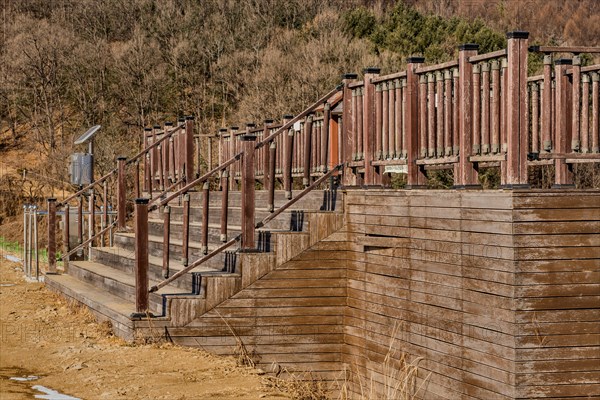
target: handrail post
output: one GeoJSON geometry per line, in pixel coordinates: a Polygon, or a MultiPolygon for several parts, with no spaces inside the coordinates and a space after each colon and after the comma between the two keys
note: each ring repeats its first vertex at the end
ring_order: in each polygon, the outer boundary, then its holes
{"type": "Polygon", "coordinates": [[[145,317],[148,312],[148,295],[149,291],[148,270],[148,205],[149,199],[145,198],[137,198],[135,201],[135,273],[136,295],[136,312],[132,314],[132,317],[145,317]]]}
{"type": "MultiPolygon", "coordinates": [[[[261,150],[263,153],[263,187],[266,189],[270,187],[270,180],[275,178],[270,174],[270,162],[271,162],[269,154],[269,145],[261,150]]],[[[269,127],[274,121],[271,119],[265,119],[264,123],[263,134],[263,138],[267,137],[269,133],[269,127]]]]}
{"type": "Polygon", "coordinates": [[[419,102],[419,77],[415,72],[416,68],[423,64],[425,60],[423,57],[409,57],[407,60],[407,67],[406,71],[407,75],[406,82],[406,99],[404,117],[403,123],[405,124],[404,130],[406,133],[404,148],[406,152],[407,164],[407,189],[413,189],[425,187],[426,183],[426,176],[420,166],[416,164],[419,154],[419,146],[424,144],[419,144],[419,112],[418,108],[419,102]]]}
{"type": "Polygon", "coordinates": [[[47,198],[48,216],[48,274],[57,274],[56,263],[56,198],[47,198]]]}
{"type": "Polygon", "coordinates": [[[69,241],[70,237],[70,208],[68,204],[65,204],[63,208],[63,250],[64,254],[63,259],[63,263],[65,271],[68,269],[69,258],[68,254],[70,250],[70,245],[69,241]]]}
{"type": "Polygon", "coordinates": [[[379,75],[381,68],[371,67],[363,70],[364,75],[363,82],[364,80],[363,111],[363,137],[359,137],[358,140],[363,142],[364,158],[364,184],[369,186],[382,184],[381,174],[378,173],[378,168],[372,165],[372,161],[378,158],[376,154],[377,149],[373,147],[377,141],[382,139],[377,137],[376,118],[377,120],[376,105],[376,85],[370,81],[379,75]]]}
{"type": "Polygon", "coordinates": [[[227,168],[222,172],[221,179],[221,222],[220,239],[223,243],[227,241],[228,219],[228,204],[229,182],[229,172],[227,168]]]}
{"type": "MultiPolygon", "coordinates": [[[[572,65],[573,60],[563,58],[555,61],[555,79],[556,83],[555,112],[555,151],[560,154],[571,153],[572,121],[573,114],[572,105],[572,90],[570,86],[569,78],[566,74],[566,70],[572,65]]],[[[557,158],[555,161],[555,182],[553,188],[573,187],[573,174],[564,158],[557,158]]]]}
{"type": "Polygon", "coordinates": [[[304,126],[305,136],[303,158],[303,160],[298,160],[298,162],[303,162],[303,183],[304,187],[308,187],[310,185],[311,175],[311,161],[313,149],[312,136],[313,124],[313,120],[312,115],[308,115],[305,120],[304,126]]]}
{"type": "MultiPolygon", "coordinates": [[[[287,133],[282,138],[283,148],[281,154],[282,179],[286,198],[291,200],[292,193],[293,181],[292,168],[294,151],[295,133],[293,126],[288,128],[287,133]]],[[[283,116],[283,123],[284,125],[293,119],[293,115],[287,114],[283,116]]]]}
{"type": "Polygon", "coordinates": [[[117,192],[117,229],[120,231],[124,231],[126,228],[126,176],[125,165],[126,157],[117,157],[118,165],[117,192]]]}
{"type": "Polygon", "coordinates": [[[459,141],[459,160],[455,167],[454,176],[454,189],[480,188],[478,181],[478,172],[474,163],[471,162],[469,158],[473,152],[473,121],[474,117],[473,108],[473,88],[472,84],[473,72],[473,65],[469,61],[470,57],[477,55],[479,45],[468,43],[459,46],[459,91],[458,95],[459,141]]]}
{"type": "Polygon", "coordinates": [[[254,170],[255,146],[256,136],[248,134],[249,128],[253,125],[249,124],[248,129],[246,134],[240,137],[243,148],[242,177],[242,219],[241,223],[242,237],[242,241],[241,246],[242,250],[250,250],[255,248],[255,174],[254,170]]]}
{"type": "Polygon", "coordinates": [[[208,236],[209,214],[209,205],[210,187],[208,179],[203,185],[202,195],[203,199],[202,216],[202,235],[201,240],[202,248],[202,252],[204,255],[208,254],[208,236]]]}
{"type": "Polygon", "coordinates": [[[194,144],[194,140],[193,136],[194,128],[194,118],[191,116],[187,116],[185,122],[185,181],[190,183],[193,178],[193,174],[194,144]]]}
{"type": "Polygon", "coordinates": [[[349,84],[357,80],[358,75],[354,73],[348,73],[343,75],[342,74],[343,94],[343,107],[341,141],[339,144],[341,151],[341,160],[344,164],[342,175],[342,184],[345,186],[350,186],[354,184],[352,177],[353,169],[347,164],[352,161],[352,152],[354,136],[353,135],[351,123],[352,119],[352,90],[349,86],[349,84]]]}
{"type": "Polygon", "coordinates": [[[507,120],[506,124],[507,134],[506,175],[501,187],[510,188],[528,188],[527,156],[528,150],[527,100],[528,95],[527,82],[528,32],[516,31],[507,33],[508,42],[507,47],[507,91],[503,100],[507,102],[507,120]]]}

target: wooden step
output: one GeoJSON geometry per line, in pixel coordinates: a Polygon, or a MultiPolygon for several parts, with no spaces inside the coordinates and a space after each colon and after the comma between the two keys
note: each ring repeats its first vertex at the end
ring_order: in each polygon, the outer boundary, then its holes
{"type": "MultiPolygon", "coordinates": [[[[111,294],[122,298],[133,303],[135,302],[135,280],[134,275],[122,271],[93,261],[74,261],[69,264],[69,275],[111,294]]],[[[192,294],[191,287],[187,290],[176,287],[172,285],[168,285],[157,292],[149,294],[149,310],[154,314],[158,316],[165,315],[168,294],[192,294]]],[[[150,286],[159,282],[150,279],[150,286]]]]}
{"type": "MultiPolygon", "coordinates": [[[[124,249],[119,247],[92,247],[91,260],[120,270],[128,274],[133,275],[135,266],[135,260],[134,253],[128,249],[124,249]]],[[[173,281],[172,285],[188,291],[193,288],[194,280],[194,274],[205,276],[219,275],[223,273],[221,269],[217,270],[209,268],[204,265],[200,265],[190,272],[173,281]]],[[[149,279],[159,281],[163,279],[162,266],[162,257],[149,255],[149,279]]],[[[179,259],[170,259],[169,268],[170,275],[175,274],[183,268],[179,259]]]]}

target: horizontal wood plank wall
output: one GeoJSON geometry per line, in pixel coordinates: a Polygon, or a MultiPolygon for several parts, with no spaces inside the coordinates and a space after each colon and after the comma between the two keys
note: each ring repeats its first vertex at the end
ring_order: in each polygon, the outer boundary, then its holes
{"type": "MultiPolygon", "coordinates": [[[[340,378],[342,364],[341,357],[344,340],[343,320],[346,303],[346,257],[343,250],[346,238],[333,233],[277,268],[262,265],[246,266],[257,270],[253,273],[263,277],[248,285],[240,292],[184,327],[169,329],[169,334],[176,343],[203,348],[217,354],[230,355],[239,353],[239,339],[259,367],[270,373],[275,366],[275,371],[312,371],[319,374],[321,378],[332,381],[340,378]]],[[[277,246],[284,246],[288,235],[307,235],[302,233],[288,233],[277,239],[277,246]]],[[[314,216],[323,220],[313,226],[329,223],[324,216],[314,216]]],[[[270,257],[273,266],[277,257],[270,257]]]]}
{"type": "Polygon", "coordinates": [[[517,398],[543,398],[551,395],[557,398],[600,398],[600,197],[597,192],[555,192],[540,194],[534,197],[526,193],[514,195],[514,232],[515,256],[519,270],[517,276],[516,309],[516,368],[517,398]]]}
{"type": "Polygon", "coordinates": [[[515,374],[513,369],[515,358],[513,298],[515,285],[512,237],[512,200],[510,192],[390,191],[347,192],[346,201],[348,228],[355,242],[348,271],[348,306],[345,320],[346,344],[344,359],[350,369],[356,369],[366,382],[373,381],[383,385],[382,365],[391,345],[398,358],[402,352],[408,353],[411,360],[422,356],[420,379],[430,375],[426,382],[427,393],[420,393],[422,398],[467,399],[513,399],[515,374]]]}

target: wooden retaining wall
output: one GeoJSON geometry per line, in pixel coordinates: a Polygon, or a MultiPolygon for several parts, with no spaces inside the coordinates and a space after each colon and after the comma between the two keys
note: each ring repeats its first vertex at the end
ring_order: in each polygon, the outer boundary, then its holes
{"type": "Polygon", "coordinates": [[[386,355],[391,354],[391,369],[400,369],[402,353],[410,363],[420,357],[417,385],[422,385],[419,399],[471,399],[580,398],[600,397],[600,191],[432,191],[348,190],[345,194],[345,224],[341,229],[266,275],[211,312],[172,332],[179,342],[198,345],[222,354],[231,354],[236,344],[226,320],[265,368],[272,362],[290,369],[306,369],[324,373],[326,378],[348,383],[352,392],[368,394],[372,387],[380,397],[390,374],[384,371],[386,355]]]}

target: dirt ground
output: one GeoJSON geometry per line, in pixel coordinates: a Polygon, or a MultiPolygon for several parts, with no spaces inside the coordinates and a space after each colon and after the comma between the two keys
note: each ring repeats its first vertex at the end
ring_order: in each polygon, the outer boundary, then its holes
{"type": "Polygon", "coordinates": [[[237,366],[234,359],[217,357],[198,349],[184,348],[169,344],[133,345],[112,336],[108,326],[96,323],[93,317],[86,309],[75,307],[44,288],[44,284],[25,282],[19,264],[8,261],[0,251],[0,400],[30,399],[43,394],[33,387],[39,385],[81,399],[248,399],[283,399],[291,397],[269,386],[262,372],[246,367],[237,366]],[[14,381],[11,377],[40,377],[29,381],[14,381]]]}

